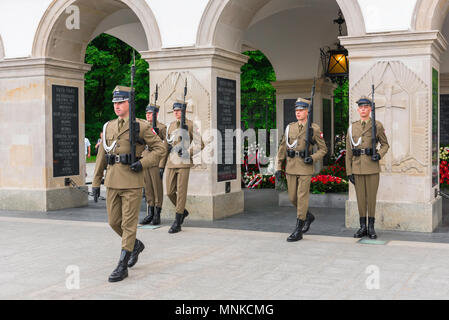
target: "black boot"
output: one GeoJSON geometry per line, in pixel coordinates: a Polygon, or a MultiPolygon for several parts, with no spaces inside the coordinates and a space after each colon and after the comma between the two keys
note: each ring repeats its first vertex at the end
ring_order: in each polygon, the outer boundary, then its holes
{"type": "Polygon", "coordinates": [[[377,239],[377,236],[374,228],[375,222],[375,218],[373,217],[369,217],[368,220],[368,235],[370,239],[377,239]]]}
{"type": "Polygon", "coordinates": [[[176,213],[176,217],[174,222],[170,229],[169,229],[168,233],[176,233],[181,231],[181,227],[183,219],[183,214],[180,214],[176,213]]]}
{"type": "Polygon", "coordinates": [[[122,249],[119,262],[117,267],[116,268],[111,274],[109,277],[109,282],[116,282],[121,281],[127,277],[128,275],[128,267],[127,265],[131,255],[131,252],[122,249]]]}
{"type": "Polygon", "coordinates": [[[299,219],[297,219],[296,227],[294,231],[287,239],[288,242],[293,242],[301,240],[303,238],[302,235],[302,230],[304,226],[304,221],[299,219]]]}
{"type": "Polygon", "coordinates": [[[367,236],[367,230],[366,221],[366,217],[360,217],[360,229],[354,234],[354,238],[361,238],[365,236],[367,236]]]}
{"type": "Polygon", "coordinates": [[[155,208],[155,213],[154,218],[152,224],[153,225],[159,225],[160,223],[160,215],[162,208],[158,207],[155,208]]]}
{"type": "Polygon", "coordinates": [[[131,254],[131,256],[128,262],[128,267],[130,268],[134,266],[137,263],[139,254],[143,251],[145,247],[143,243],[140,240],[136,239],[135,242],[134,248],[131,254]]]}
{"type": "Polygon", "coordinates": [[[183,223],[185,218],[189,215],[189,212],[185,209],[182,215],[182,219],[181,224],[183,223]]]}
{"type": "Polygon", "coordinates": [[[154,207],[147,206],[147,216],[139,223],[142,225],[146,225],[151,223],[154,217],[154,207]]]}
{"type": "Polygon", "coordinates": [[[304,223],[304,228],[303,226],[302,233],[305,234],[309,230],[310,226],[315,219],[315,218],[311,212],[309,211],[307,211],[306,219],[304,223]]]}

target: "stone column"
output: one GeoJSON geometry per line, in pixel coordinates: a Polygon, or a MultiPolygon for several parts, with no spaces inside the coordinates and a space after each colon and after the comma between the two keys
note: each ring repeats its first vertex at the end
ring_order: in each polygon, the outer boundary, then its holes
{"type": "MultiPolygon", "coordinates": [[[[376,227],[380,229],[425,232],[432,232],[442,220],[442,201],[438,193],[439,187],[438,170],[439,166],[438,111],[439,106],[438,85],[438,76],[441,54],[447,47],[447,42],[438,31],[431,32],[378,34],[361,37],[341,37],[341,44],[349,51],[350,71],[350,121],[359,120],[355,102],[362,95],[370,95],[371,85],[375,85],[376,116],[384,125],[391,148],[385,158],[381,160],[382,171],[377,199],[376,220],[376,227]]],[[[349,199],[346,205],[346,227],[358,228],[358,213],[354,188],[351,185],[349,199]]]]}
{"type": "MultiPolygon", "coordinates": [[[[294,107],[294,103],[298,97],[310,98],[313,84],[313,79],[307,79],[305,80],[295,80],[277,81],[272,83],[276,90],[276,102],[277,124],[279,138],[281,138],[288,123],[296,121],[294,107]]],[[[329,152],[333,151],[334,131],[333,92],[337,86],[324,77],[316,80],[316,88],[314,102],[314,122],[318,124],[323,132],[329,152]]],[[[315,165],[316,174],[320,171],[323,165],[321,161],[315,165]]]]}
{"type": "MultiPolygon", "coordinates": [[[[154,101],[154,90],[157,83],[159,87],[159,95],[158,104],[162,107],[158,118],[167,125],[175,119],[172,110],[173,101],[178,98],[182,98],[186,78],[188,83],[187,106],[187,118],[195,122],[202,134],[206,132],[217,128],[217,117],[223,116],[217,114],[217,77],[235,81],[236,89],[236,128],[240,130],[240,67],[247,62],[247,56],[217,48],[190,48],[188,49],[170,49],[154,52],[143,52],[142,56],[148,61],[150,68],[151,90],[151,101],[154,101]]],[[[218,182],[217,164],[208,164],[203,161],[191,170],[188,191],[188,197],[186,207],[191,214],[189,218],[199,220],[213,220],[222,218],[242,212],[244,208],[244,198],[241,186],[241,166],[237,164],[237,170],[236,179],[218,182]]],[[[163,217],[173,219],[175,214],[174,207],[165,195],[163,209],[163,217]]],[[[212,153],[209,148],[216,145],[217,141],[212,141],[207,137],[203,137],[207,146],[203,153],[216,159],[218,153],[212,153]]],[[[240,152],[241,144],[237,138],[237,161],[241,156],[240,152]]],[[[164,175],[164,189],[166,188],[164,175]]]]}
{"type": "Polygon", "coordinates": [[[85,127],[84,102],[84,74],[91,69],[89,65],[64,61],[48,58],[31,58],[25,59],[4,60],[0,62],[0,134],[1,138],[0,146],[0,210],[46,211],[87,205],[87,187],[83,187],[85,180],[84,131],[85,127]],[[78,89],[78,124],[79,144],[73,147],[79,151],[79,168],[75,168],[76,175],[60,177],[54,177],[52,106],[52,85],[65,86],[78,89]],[[82,186],[81,190],[65,186],[64,179],[70,177],[77,185],[82,186]]]}

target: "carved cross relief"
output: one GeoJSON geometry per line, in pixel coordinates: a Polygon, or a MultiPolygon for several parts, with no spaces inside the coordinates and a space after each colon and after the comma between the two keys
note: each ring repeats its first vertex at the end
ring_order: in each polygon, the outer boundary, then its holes
{"type": "MultiPolygon", "coordinates": [[[[351,106],[355,105],[355,101],[362,95],[371,96],[371,84],[375,84],[376,119],[383,123],[390,146],[388,153],[381,163],[383,171],[391,173],[406,173],[412,175],[425,175],[427,162],[428,140],[426,136],[428,112],[428,103],[427,99],[428,87],[420,78],[401,62],[397,61],[377,62],[351,90],[351,106]]],[[[360,118],[354,106],[351,110],[351,122],[360,118]]]]}

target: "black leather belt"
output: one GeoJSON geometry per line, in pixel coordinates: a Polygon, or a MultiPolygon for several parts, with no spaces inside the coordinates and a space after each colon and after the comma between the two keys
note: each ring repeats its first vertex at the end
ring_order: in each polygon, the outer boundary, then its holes
{"type": "Polygon", "coordinates": [[[121,163],[126,165],[131,164],[131,154],[112,155],[107,154],[106,157],[106,163],[110,165],[121,163]]]}
{"type": "Polygon", "coordinates": [[[373,155],[373,149],[371,148],[367,148],[365,149],[352,149],[352,152],[354,156],[368,155],[369,156],[373,155]]]}
{"type": "Polygon", "coordinates": [[[297,158],[295,157],[301,158],[305,158],[305,150],[301,151],[297,151],[289,149],[287,151],[287,156],[291,158],[297,158]]]}

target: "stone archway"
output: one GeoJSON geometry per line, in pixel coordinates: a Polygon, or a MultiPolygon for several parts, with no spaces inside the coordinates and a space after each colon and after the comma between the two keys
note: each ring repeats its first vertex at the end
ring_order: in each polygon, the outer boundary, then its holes
{"type": "MultiPolygon", "coordinates": [[[[215,46],[229,50],[240,52],[243,34],[250,24],[252,19],[260,9],[270,2],[270,0],[250,0],[246,1],[236,0],[210,0],[205,10],[201,20],[197,35],[197,45],[200,47],[215,46]]],[[[344,15],[346,20],[349,36],[359,36],[365,34],[365,26],[363,16],[357,0],[352,0],[346,1],[340,0],[336,0],[344,15]]]]}
{"type": "Polygon", "coordinates": [[[423,31],[440,30],[443,26],[445,20],[449,12],[449,0],[418,0],[415,9],[412,24],[412,28],[416,31],[423,31]]]}
{"type": "MultiPolygon", "coordinates": [[[[0,150],[6,155],[0,162],[0,209],[15,210],[47,211],[87,205],[87,187],[81,187],[81,190],[67,186],[64,178],[69,178],[80,186],[85,185],[84,133],[85,129],[84,94],[84,74],[91,69],[84,61],[86,48],[90,41],[98,35],[105,32],[118,37],[133,45],[133,40],[138,46],[139,51],[160,49],[162,41],[157,23],[151,10],[145,0],[100,0],[96,1],[82,0],[58,0],[52,2],[41,19],[34,38],[31,57],[16,59],[3,59],[0,69],[0,85],[3,94],[0,98],[2,102],[14,105],[17,115],[9,118],[8,123],[0,128],[0,132],[8,142],[0,146],[0,150]],[[69,28],[66,23],[73,11],[66,12],[66,8],[73,5],[79,10],[79,27],[69,28]],[[62,141],[65,132],[70,132],[70,141],[62,141]],[[23,131],[23,123],[27,123],[27,132],[23,131]],[[62,115],[69,115],[70,119],[63,119],[62,115]]],[[[0,60],[3,54],[3,49],[0,42],[0,60]]]]}
{"type": "Polygon", "coordinates": [[[3,43],[1,36],[0,34],[0,60],[2,60],[5,56],[4,48],[3,43]]]}
{"type": "MultiPolygon", "coordinates": [[[[121,10],[129,9],[134,14],[144,30],[146,43],[143,50],[156,50],[161,48],[162,44],[160,32],[156,20],[152,11],[144,0],[126,0],[116,1],[106,0],[93,2],[85,0],[61,0],[56,2],[47,9],[38,27],[33,44],[32,57],[49,57],[78,62],[83,62],[84,58],[84,53],[88,43],[92,40],[93,36],[99,33],[96,29],[104,19],[121,10]],[[80,6],[80,14],[81,26],[80,30],[69,30],[64,26],[65,22],[64,15],[66,9],[72,5],[80,6]],[[71,53],[66,50],[67,44],[74,49],[71,53]]],[[[109,26],[110,29],[121,24],[112,25],[104,26],[105,31],[109,26]]]]}

